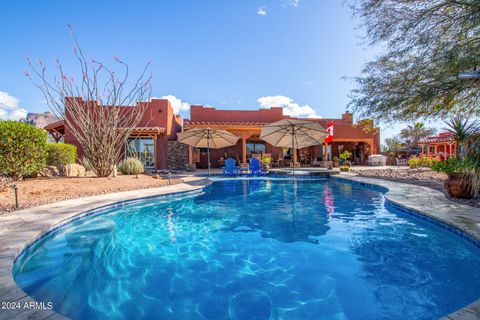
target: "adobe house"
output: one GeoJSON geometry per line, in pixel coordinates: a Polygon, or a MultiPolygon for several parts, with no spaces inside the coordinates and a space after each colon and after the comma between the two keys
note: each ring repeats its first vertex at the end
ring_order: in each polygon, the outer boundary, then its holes
{"type": "MultiPolygon", "coordinates": [[[[169,144],[176,141],[176,133],[182,130],[182,120],[180,116],[174,114],[170,102],[166,99],[152,99],[146,106],[145,112],[138,126],[133,131],[123,151],[126,157],[130,153],[135,153],[145,165],[146,169],[168,169],[168,156],[169,144]]],[[[70,128],[65,125],[65,120],[60,120],[44,127],[54,138],[58,142],[63,138],[64,142],[76,145],[78,149],[78,156],[82,158],[83,150],[70,128]]],[[[76,97],[66,98],[66,102],[65,117],[70,118],[69,109],[74,105],[82,105],[83,99],[76,97]],[[79,99],[82,101],[77,101],[73,103],[73,99],[79,99]]],[[[118,108],[126,108],[130,108],[127,106],[121,106],[118,108]]],[[[182,160],[186,163],[187,159],[182,160]]],[[[187,150],[183,153],[187,154],[187,150]]]]}
{"type": "MultiPolygon", "coordinates": [[[[218,110],[214,108],[197,105],[192,105],[190,111],[190,119],[184,121],[184,129],[201,128],[223,129],[238,135],[240,138],[236,145],[231,147],[211,150],[211,167],[219,167],[222,163],[222,158],[231,157],[245,164],[253,153],[269,153],[275,160],[282,153],[287,155],[292,151],[272,146],[259,138],[262,126],[289,117],[283,114],[283,108],[277,108],[253,110],[218,110]]],[[[373,126],[373,121],[365,120],[354,123],[352,113],[345,112],[340,119],[307,119],[317,122],[326,129],[331,121],[334,129],[333,142],[328,145],[328,158],[338,157],[340,153],[346,150],[352,152],[355,163],[366,163],[369,155],[379,152],[380,148],[380,139],[379,128],[373,126]]],[[[309,164],[315,159],[320,160],[325,154],[325,146],[315,146],[307,148],[300,149],[297,156],[303,164],[309,164]]],[[[201,168],[207,168],[206,150],[199,149],[191,155],[192,159],[201,168]]]]}
{"type": "Polygon", "coordinates": [[[418,144],[421,149],[421,154],[424,155],[447,158],[451,156],[455,156],[456,152],[456,146],[457,142],[453,136],[450,132],[442,132],[437,135],[426,138],[419,141],[418,144]]]}

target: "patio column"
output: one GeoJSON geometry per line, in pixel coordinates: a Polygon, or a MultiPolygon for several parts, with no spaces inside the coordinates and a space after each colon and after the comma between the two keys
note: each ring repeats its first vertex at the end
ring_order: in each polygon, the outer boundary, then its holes
{"type": "Polygon", "coordinates": [[[247,152],[246,143],[247,137],[244,135],[242,135],[242,161],[243,163],[247,163],[247,152]]]}
{"type": "Polygon", "coordinates": [[[188,146],[188,164],[191,164],[189,165],[193,164],[193,151],[191,146],[188,146]]]}

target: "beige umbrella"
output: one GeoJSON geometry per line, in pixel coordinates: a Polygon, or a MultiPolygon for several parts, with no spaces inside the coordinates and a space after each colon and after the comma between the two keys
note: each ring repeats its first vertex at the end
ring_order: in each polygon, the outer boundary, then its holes
{"type": "MultiPolygon", "coordinates": [[[[324,140],[328,133],[319,123],[309,120],[288,119],[288,118],[263,126],[262,128],[260,138],[274,146],[279,147],[291,147],[293,152],[297,149],[315,145],[322,145],[324,140]]],[[[295,174],[295,164],[293,164],[293,174],[295,174]]]]}
{"type": "Polygon", "coordinates": [[[208,173],[210,176],[210,148],[218,149],[234,145],[238,142],[239,137],[227,131],[223,130],[217,130],[209,128],[195,128],[183,132],[177,133],[178,141],[185,144],[195,147],[200,148],[207,148],[208,160],[208,173]]]}

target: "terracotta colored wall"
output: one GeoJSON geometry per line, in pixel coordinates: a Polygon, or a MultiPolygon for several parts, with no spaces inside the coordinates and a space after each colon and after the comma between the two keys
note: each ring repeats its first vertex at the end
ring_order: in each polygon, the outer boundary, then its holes
{"type": "MultiPolygon", "coordinates": [[[[168,100],[164,99],[152,99],[147,105],[145,112],[138,126],[141,127],[163,127],[166,129],[165,133],[158,136],[156,145],[157,151],[156,158],[158,169],[167,169],[167,144],[169,140],[176,140],[176,133],[181,131],[181,118],[173,114],[173,110],[168,100]]],[[[65,142],[76,145],[78,149],[79,157],[83,156],[83,150],[71,130],[67,126],[65,129],[65,142]]],[[[65,116],[71,120],[69,110],[72,106],[71,99],[79,99],[77,98],[66,98],[66,109],[65,116]]],[[[128,107],[119,107],[123,109],[128,107]]]]}
{"type": "Polygon", "coordinates": [[[283,114],[283,108],[277,108],[253,110],[218,110],[214,108],[192,105],[190,111],[190,121],[204,121],[227,122],[274,122],[286,118],[283,114]]]}
{"type": "MultiPolygon", "coordinates": [[[[190,112],[190,122],[274,122],[288,117],[283,114],[283,109],[279,108],[252,110],[218,110],[214,108],[192,105],[190,112]]],[[[360,125],[354,125],[353,120],[353,114],[346,112],[338,119],[309,119],[317,122],[326,129],[331,120],[334,122],[334,142],[343,140],[362,139],[372,139],[376,152],[380,152],[380,137],[378,127],[375,131],[365,132],[360,125]]],[[[215,167],[219,158],[224,156],[225,150],[234,157],[237,153],[241,159],[242,152],[242,147],[240,140],[235,147],[211,151],[211,159],[212,167],[215,167]]],[[[272,153],[272,157],[275,159],[282,150],[281,148],[275,148],[267,144],[266,149],[266,153],[272,153]]],[[[206,167],[207,163],[206,154],[201,156],[200,167],[206,167]]],[[[321,153],[320,149],[315,149],[315,153],[321,153]]],[[[337,155],[338,151],[333,150],[333,154],[337,155]]]]}

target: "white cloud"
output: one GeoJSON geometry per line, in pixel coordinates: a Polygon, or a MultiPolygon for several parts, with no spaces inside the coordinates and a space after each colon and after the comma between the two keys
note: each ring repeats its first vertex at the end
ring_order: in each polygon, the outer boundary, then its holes
{"type": "Polygon", "coordinates": [[[321,118],[321,116],[317,115],[315,111],[311,106],[305,105],[302,106],[295,102],[291,98],[284,96],[279,95],[277,96],[267,96],[258,98],[257,102],[259,103],[261,109],[267,109],[275,107],[279,107],[284,108],[284,114],[293,117],[321,118]]]}
{"type": "Polygon", "coordinates": [[[182,102],[182,100],[181,99],[176,97],[177,96],[169,95],[165,95],[167,96],[163,96],[159,99],[168,99],[173,109],[174,114],[178,114],[183,111],[189,111],[190,109],[190,104],[186,102],[182,102]]]}
{"type": "Polygon", "coordinates": [[[18,120],[22,118],[26,118],[27,110],[19,107],[19,100],[16,98],[10,95],[6,92],[0,91],[0,119],[9,120],[18,120]]]}
{"type": "Polygon", "coordinates": [[[266,6],[262,6],[258,8],[257,14],[261,16],[265,16],[267,15],[266,6]]]}
{"type": "Polygon", "coordinates": [[[288,7],[298,7],[301,1],[302,0],[282,0],[282,5],[288,7]]]}
{"type": "Polygon", "coordinates": [[[305,80],[304,82],[303,80],[301,84],[304,86],[307,86],[315,84],[315,82],[310,80],[305,80]]]}

